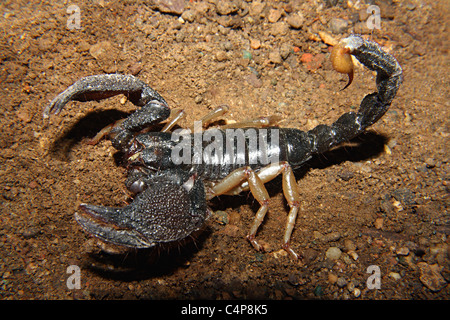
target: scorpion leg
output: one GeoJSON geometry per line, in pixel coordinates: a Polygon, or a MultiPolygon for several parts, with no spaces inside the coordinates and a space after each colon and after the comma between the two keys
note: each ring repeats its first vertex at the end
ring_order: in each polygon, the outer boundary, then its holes
{"type": "Polygon", "coordinates": [[[297,185],[293,171],[290,165],[286,163],[284,167],[282,178],[283,192],[286,199],[290,208],[287,220],[285,232],[283,240],[283,249],[293,256],[295,260],[298,259],[298,256],[293,250],[290,246],[290,240],[293,229],[294,228],[300,204],[300,198],[299,194],[297,190],[297,185]]]}
{"type": "Polygon", "coordinates": [[[267,116],[259,117],[254,119],[246,120],[240,122],[232,123],[220,126],[220,129],[227,129],[246,128],[250,127],[255,128],[260,128],[274,126],[282,119],[280,118],[282,117],[273,115],[274,116],[267,116]]]}
{"type": "Polygon", "coordinates": [[[239,193],[247,188],[241,186],[246,184],[255,198],[261,206],[256,213],[253,223],[249,231],[247,238],[254,248],[260,252],[263,248],[256,239],[256,234],[268,210],[270,198],[264,184],[273,179],[280,174],[282,174],[283,186],[283,193],[290,207],[282,246],[294,259],[298,259],[298,255],[290,246],[290,238],[295,224],[300,202],[296,181],[291,166],[286,162],[280,162],[266,166],[256,173],[249,167],[240,168],[235,170],[212,188],[208,193],[208,199],[221,194],[232,194],[239,193]]]}
{"type": "Polygon", "coordinates": [[[243,167],[235,170],[226,177],[212,187],[213,188],[207,192],[207,200],[219,195],[224,194],[238,186],[244,181],[248,182],[249,187],[252,194],[261,206],[257,211],[253,225],[247,238],[255,249],[259,251],[263,249],[261,245],[255,239],[256,232],[259,226],[262,222],[267,211],[270,198],[268,193],[263,183],[254,170],[249,167],[243,167]]]}
{"type": "Polygon", "coordinates": [[[195,121],[195,123],[188,129],[192,132],[194,132],[199,129],[200,129],[204,126],[206,126],[212,122],[214,120],[226,113],[229,109],[230,108],[226,105],[221,105],[208,113],[205,115],[199,120],[195,121]],[[200,122],[202,126],[197,127],[196,123],[200,122]]]}
{"type": "MultiPolygon", "coordinates": [[[[252,127],[253,128],[260,128],[265,127],[274,126],[283,119],[279,116],[273,116],[267,116],[259,117],[254,119],[246,120],[234,123],[231,123],[219,126],[221,130],[229,129],[244,128],[252,127]]],[[[207,114],[199,120],[202,124],[202,126],[206,126],[214,120],[219,117],[228,112],[229,108],[227,105],[221,105],[207,114]]],[[[190,129],[193,133],[195,128],[193,124],[190,129]]]]}
{"type": "MultiPolygon", "coordinates": [[[[263,168],[261,173],[256,174],[255,182],[248,181],[251,192],[255,195],[253,189],[258,188],[265,191],[264,183],[270,181],[281,173],[282,175],[282,179],[283,193],[287,201],[290,208],[289,214],[288,214],[282,248],[291,255],[294,259],[298,259],[298,255],[290,246],[290,239],[295,223],[300,204],[300,198],[297,189],[297,184],[291,166],[286,162],[281,162],[268,166],[266,170],[263,168]],[[260,174],[264,178],[260,179],[260,174]]],[[[260,247],[255,238],[257,231],[263,220],[264,215],[258,211],[253,224],[247,237],[256,249],[260,251],[260,247]]],[[[268,203],[268,199],[264,198],[258,201],[265,204],[268,203]]],[[[265,214],[267,209],[261,212],[265,214]]]]}
{"type": "Polygon", "coordinates": [[[185,114],[184,110],[178,109],[174,109],[176,110],[171,110],[169,120],[161,130],[161,132],[170,132],[170,131],[181,119],[185,118],[186,114],[185,114]]]}
{"type": "Polygon", "coordinates": [[[99,131],[94,137],[87,140],[87,143],[92,145],[96,145],[100,140],[109,135],[109,134],[112,130],[114,128],[120,125],[125,119],[122,119],[108,125],[99,131]]]}
{"type": "Polygon", "coordinates": [[[261,206],[257,212],[247,238],[256,250],[261,251],[263,250],[263,247],[257,242],[256,237],[256,233],[258,228],[262,222],[268,210],[268,206],[270,201],[269,195],[263,183],[256,173],[253,170],[248,173],[248,182],[250,190],[253,195],[258,202],[261,206]]]}

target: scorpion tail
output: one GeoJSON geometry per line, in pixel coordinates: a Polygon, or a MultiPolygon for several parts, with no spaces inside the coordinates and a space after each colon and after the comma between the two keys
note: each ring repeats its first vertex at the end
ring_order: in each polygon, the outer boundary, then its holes
{"type": "MultiPolygon", "coordinates": [[[[327,140],[317,141],[318,151],[322,151],[323,147],[327,149],[332,146],[353,138],[380,119],[387,111],[399,88],[403,80],[401,67],[397,60],[391,55],[383,50],[377,43],[366,40],[356,34],[342,40],[335,50],[342,50],[355,57],[370,70],[377,72],[376,83],[377,87],[377,91],[364,97],[357,112],[349,112],[344,114],[327,129],[323,127],[316,128],[310,131],[311,133],[324,130],[329,132],[331,141],[323,146],[322,142],[327,140]]],[[[335,59],[340,59],[339,55],[335,55],[335,59]]],[[[351,60],[345,59],[350,64],[351,60]]]]}
{"type": "Polygon", "coordinates": [[[323,153],[332,147],[355,137],[377,121],[386,113],[402,82],[402,69],[397,60],[391,55],[383,50],[377,43],[366,40],[359,36],[353,35],[342,40],[333,50],[331,57],[334,68],[339,72],[349,74],[349,79],[352,79],[353,71],[353,64],[350,55],[355,57],[370,70],[377,72],[376,82],[377,92],[366,95],[363,99],[357,112],[347,112],[331,125],[319,125],[311,130],[306,132],[294,129],[288,129],[291,149],[288,154],[289,160],[294,166],[299,166],[310,158],[312,154],[323,153]]]}
{"type": "Polygon", "coordinates": [[[341,40],[339,44],[334,47],[331,54],[331,61],[335,70],[342,73],[353,74],[353,64],[350,55],[352,55],[368,68],[373,71],[377,72],[377,95],[382,104],[390,104],[395,96],[402,81],[402,69],[398,62],[393,56],[386,52],[376,43],[362,38],[356,35],[353,35],[341,40]]]}

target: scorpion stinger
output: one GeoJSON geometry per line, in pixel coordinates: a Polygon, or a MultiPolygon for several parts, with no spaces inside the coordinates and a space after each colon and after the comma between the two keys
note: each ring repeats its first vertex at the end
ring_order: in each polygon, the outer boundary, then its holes
{"type": "Polygon", "coordinates": [[[203,131],[203,139],[198,140],[199,132],[189,133],[185,131],[179,136],[181,142],[174,138],[174,133],[167,132],[180,118],[175,113],[162,132],[141,131],[146,127],[168,119],[170,111],[164,99],[152,89],[133,76],[113,75],[102,75],[83,78],[54,99],[44,112],[45,118],[52,112],[58,113],[69,100],[84,101],[109,97],[118,93],[127,94],[132,102],[141,108],[105,131],[115,148],[124,155],[124,166],[128,169],[127,188],[136,196],[131,204],[122,208],[111,208],[93,205],[82,204],[76,218],[79,224],[90,233],[106,241],[135,248],[151,247],[160,243],[182,240],[200,228],[210,215],[205,201],[221,195],[235,195],[249,190],[260,205],[246,238],[256,250],[263,250],[263,246],[256,240],[256,235],[270,205],[270,198],[264,185],[281,174],[283,193],[290,208],[281,246],[294,258],[299,258],[290,243],[300,205],[300,198],[293,170],[303,166],[313,155],[322,153],[343,142],[352,139],[381,118],[386,112],[395,96],[402,81],[402,69],[396,59],[374,42],[353,35],[342,40],[333,50],[331,57],[334,68],[339,72],[349,74],[349,85],[353,77],[352,55],[369,69],[377,73],[376,79],[377,91],[364,97],[357,112],[346,112],[330,125],[322,124],[308,131],[291,128],[274,127],[277,119],[269,118],[253,122],[240,122],[236,125],[203,131]],[[240,134],[239,142],[230,139],[229,130],[240,134]]]}

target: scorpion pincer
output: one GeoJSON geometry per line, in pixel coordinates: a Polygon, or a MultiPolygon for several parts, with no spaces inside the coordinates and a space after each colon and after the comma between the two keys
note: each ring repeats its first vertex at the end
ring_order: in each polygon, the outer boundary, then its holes
{"type": "MultiPolygon", "coordinates": [[[[380,119],[387,111],[402,81],[402,68],[394,57],[381,49],[379,45],[356,35],[350,35],[334,47],[331,56],[333,67],[339,72],[349,74],[349,85],[353,78],[352,55],[369,69],[377,73],[376,82],[377,91],[364,97],[357,111],[345,113],[330,125],[320,125],[306,132],[293,128],[281,128],[274,126],[272,117],[259,121],[238,123],[233,127],[240,130],[244,137],[244,150],[237,150],[238,144],[229,142],[226,138],[226,132],[231,128],[221,127],[207,130],[203,133],[214,133],[216,150],[203,157],[202,161],[180,162],[174,151],[180,146],[180,140],[185,141],[183,150],[190,154],[197,154],[199,145],[187,138],[195,136],[196,132],[180,133],[177,140],[171,129],[181,117],[182,113],[171,112],[163,97],[143,82],[131,75],[110,74],[89,76],[79,80],[56,97],[44,110],[45,119],[51,113],[58,114],[69,101],[84,101],[104,99],[119,94],[125,94],[131,102],[140,108],[129,116],[115,123],[101,132],[96,141],[103,136],[107,137],[115,148],[124,154],[124,164],[128,168],[127,187],[135,195],[132,203],[120,209],[82,203],[75,215],[76,221],[89,233],[107,242],[133,248],[148,248],[160,244],[183,240],[202,228],[210,216],[207,201],[221,195],[235,195],[248,189],[260,205],[247,236],[248,240],[256,250],[264,250],[256,238],[257,231],[269,207],[270,199],[264,184],[281,174],[283,194],[290,208],[281,247],[297,260],[298,254],[290,247],[290,239],[299,209],[300,199],[293,171],[301,166],[315,154],[323,153],[332,147],[353,138],[380,119]],[[274,144],[261,143],[250,149],[250,133],[258,135],[264,131],[265,139],[278,142],[274,144]],[[168,119],[167,125],[160,131],[152,132],[147,128],[168,119]],[[221,156],[227,147],[234,152],[221,156]],[[269,156],[277,161],[262,161],[269,156]]],[[[207,144],[202,140],[200,147],[206,152],[207,144]]],[[[221,107],[216,115],[225,112],[227,107],[221,107]]],[[[213,118],[213,114],[204,118],[205,122],[213,118]]]]}

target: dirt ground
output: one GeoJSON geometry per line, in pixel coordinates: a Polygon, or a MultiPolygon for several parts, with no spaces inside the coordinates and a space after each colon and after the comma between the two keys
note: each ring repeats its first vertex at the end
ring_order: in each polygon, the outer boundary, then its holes
{"type": "Polygon", "coordinates": [[[448,20],[450,4],[445,0],[374,1],[381,15],[381,28],[369,29],[366,21],[377,16],[367,14],[365,1],[172,1],[177,7],[166,7],[167,1],[76,1],[3,1],[0,5],[1,120],[0,159],[0,271],[1,299],[430,299],[448,299],[450,274],[449,252],[449,95],[448,20]],[[107,73],[135,74],[159,92],[173,108],[184,108],[188,117],[180,124],[187,126],[216,106],[226,103],[231,107],[226,119],[254,118],[261,115],[282,115],[282,126],[308,130],[320,123],[332,123],[339,115],[357,108],[363,96],[375,90],[375,74],[358,66],[352,86],[341,92],[347,77],[332,70],[329,56],[332,43],[351,33],[361,33],[381,44],[398,59],[404,70],[404,82],[386,115],[359,138],[317,157],[295,173],[302,202],[292,238],[292,247],[304,257],[295,262],[280,249],[288,209],[278,179],[266,185],[273,200],[258,236],[267,252],[257,253],[245,238],[259,204],[249,194],[215,199],[209,204],[215,213],[196,240],[169,248],[126,252],[103,245],[82,230],[73,217],[81,202],[109,206],[124,206],[131,198],[125,187],[126,169],[116,164],[116,151],[106,139],[93,146],[85,142],[102,128],[136,109],[122,95],[98,102],[72,102],[58,115],[43,120],[42,111],[52,98],[83,76],[107,73]],[[80,289],[69,288],[73,278],[68,266],[79,266],[80,289]],[[70,3],[80,10],[68,12],[70,3]]]}

